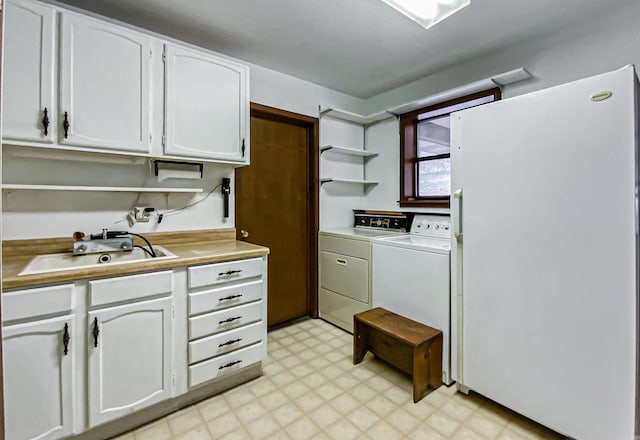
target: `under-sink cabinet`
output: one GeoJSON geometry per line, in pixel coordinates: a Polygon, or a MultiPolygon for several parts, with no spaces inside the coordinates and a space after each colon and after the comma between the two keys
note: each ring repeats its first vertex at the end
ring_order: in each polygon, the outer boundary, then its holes
{"type": "Polygon", "coordinates": [[[89,311],[87,333],[89,337],[88,368],[88,401],[89,427],[95,426],[171,397],[172,391],[172,375],[173,301],[171,297],[173,284],[173,271],[164,271],[89,282],[90,308],[96,303],[103,307],[89,311]],[[106,302],[116,303],[124,298],[134,302],[108,307],[102,306],[106,302]],[[164,297],[156,299],[144,300],[159,295],[164,297]]]}
{"type": "Polygon", "coordinates": [[[6,291],[2,295],[5,419],[7,440],[58,439],[76,435],[106,438],[166,414],[194,401],[222,391],[261,374],[261,364],[266,358],[266,314],[267,256],[91,280],[82,280],[64,284],[6,291]]]}

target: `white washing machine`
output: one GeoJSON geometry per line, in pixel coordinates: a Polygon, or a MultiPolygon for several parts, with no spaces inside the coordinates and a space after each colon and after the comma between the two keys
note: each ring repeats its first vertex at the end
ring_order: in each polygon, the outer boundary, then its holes
{"type": "Polygon", "coordinates": [[[450,278],[450,221],[448,216],[415,214],[409,235],[372,239],[372,307],[382,307],[398,314],[443,331],[443,383],[452,384],[451,367],[451,301],[450,278]]]}
{"type": "Polygon", "coordinates": [[[348,331],[353,333],[353,315],[371,309],[371,240],[377,237],[390,237],[407,235],[406,229],[410,221],[410,214],[404,213],[374,212],[354,210],[354,227],[319,231],[319,313],[320,317],[348,331]]]}

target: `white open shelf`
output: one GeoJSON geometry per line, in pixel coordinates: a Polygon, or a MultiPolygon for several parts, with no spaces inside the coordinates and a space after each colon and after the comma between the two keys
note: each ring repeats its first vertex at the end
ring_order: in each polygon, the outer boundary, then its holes
{"type": "Polygon", "coordinates": [[[366,157],[365,158],[378,156],[378,153],[375,153],[360,149],[351,148],[332,145],[326,145],[319,148],[321,153],[329,151],[342,154],[362,157],[366,157]]]}
{"type": "Polygon", "coordinates": [[[391,118],[396,116],[386,111],[379,112],[366,116],[364,116],[343,110],[328,108],[320,111],[320,116],[327,116],[363,125],[368,125],[391,118]]]}
{"type": "Polygon", "coordinates": [[[330,178],[321,178],[320,181],[321,184],[333,182],[338,183],[353,184],[376,185],[379,183],[375,181],[374,181],[354,179],[350,179],[330,178]]]}
{"type": "Polygon", "coordinates": [[[2,184],[2,190],[33,190],[56,191],[82,191],[105,192],[130,192],[163,193],[199,193],[203,192],[203,188],[170,188],[148,187],[119,187],[97,186],[55,185],[23,184],[2,184]]]}

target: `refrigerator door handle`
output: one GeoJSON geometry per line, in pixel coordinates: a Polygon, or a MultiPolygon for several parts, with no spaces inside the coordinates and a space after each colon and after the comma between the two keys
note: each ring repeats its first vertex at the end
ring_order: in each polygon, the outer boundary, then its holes
{"type": "Polygon", "coordinates": [[[455,202],[453,211],[453,215],[454,235],[458,242],[462,242],[462,237],[463,237],[461,221],[462,206],[463,190],[458,188],[454,193],[453,197],[455,202]]]}

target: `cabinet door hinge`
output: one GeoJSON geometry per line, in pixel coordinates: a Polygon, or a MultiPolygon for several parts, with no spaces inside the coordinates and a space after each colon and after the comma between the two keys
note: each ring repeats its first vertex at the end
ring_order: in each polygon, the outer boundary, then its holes
{"type": "Polygon", "coordinates": [[[151,144],[152,141],[152,133],[149,133],[149,140],[151,144]]]}
{"type": "Polygon", "coordinates": [[[152,58],[152,49],[150,49],[150,58],[152,58]]]}
{"type": "Polygon", "coordinates": [[[245,157],[245,140],[243,137],[241,149],[242,155],[242,157],[245,157]]]}
{"type": "Polygon", "coordinates": [[[164,148],[165,144],[165,136],[163,133],[162,138],[162,145],[164,148]]]}
{"type": "Polygon", "coordinates": [[[175,306],[172,306],[172,319],[175,319],[175,306]]]}
{"type": "Polygon", "coordinates": [[[175,373],[172,373],[172,387],[176,388],[175,387],[176,383],[175,373]]]}
{"type": "Polygon", "coordinates": [[[167,54],[163,53],[162,58],[163,63],[166,63],[166,55],[167,54]]]}

